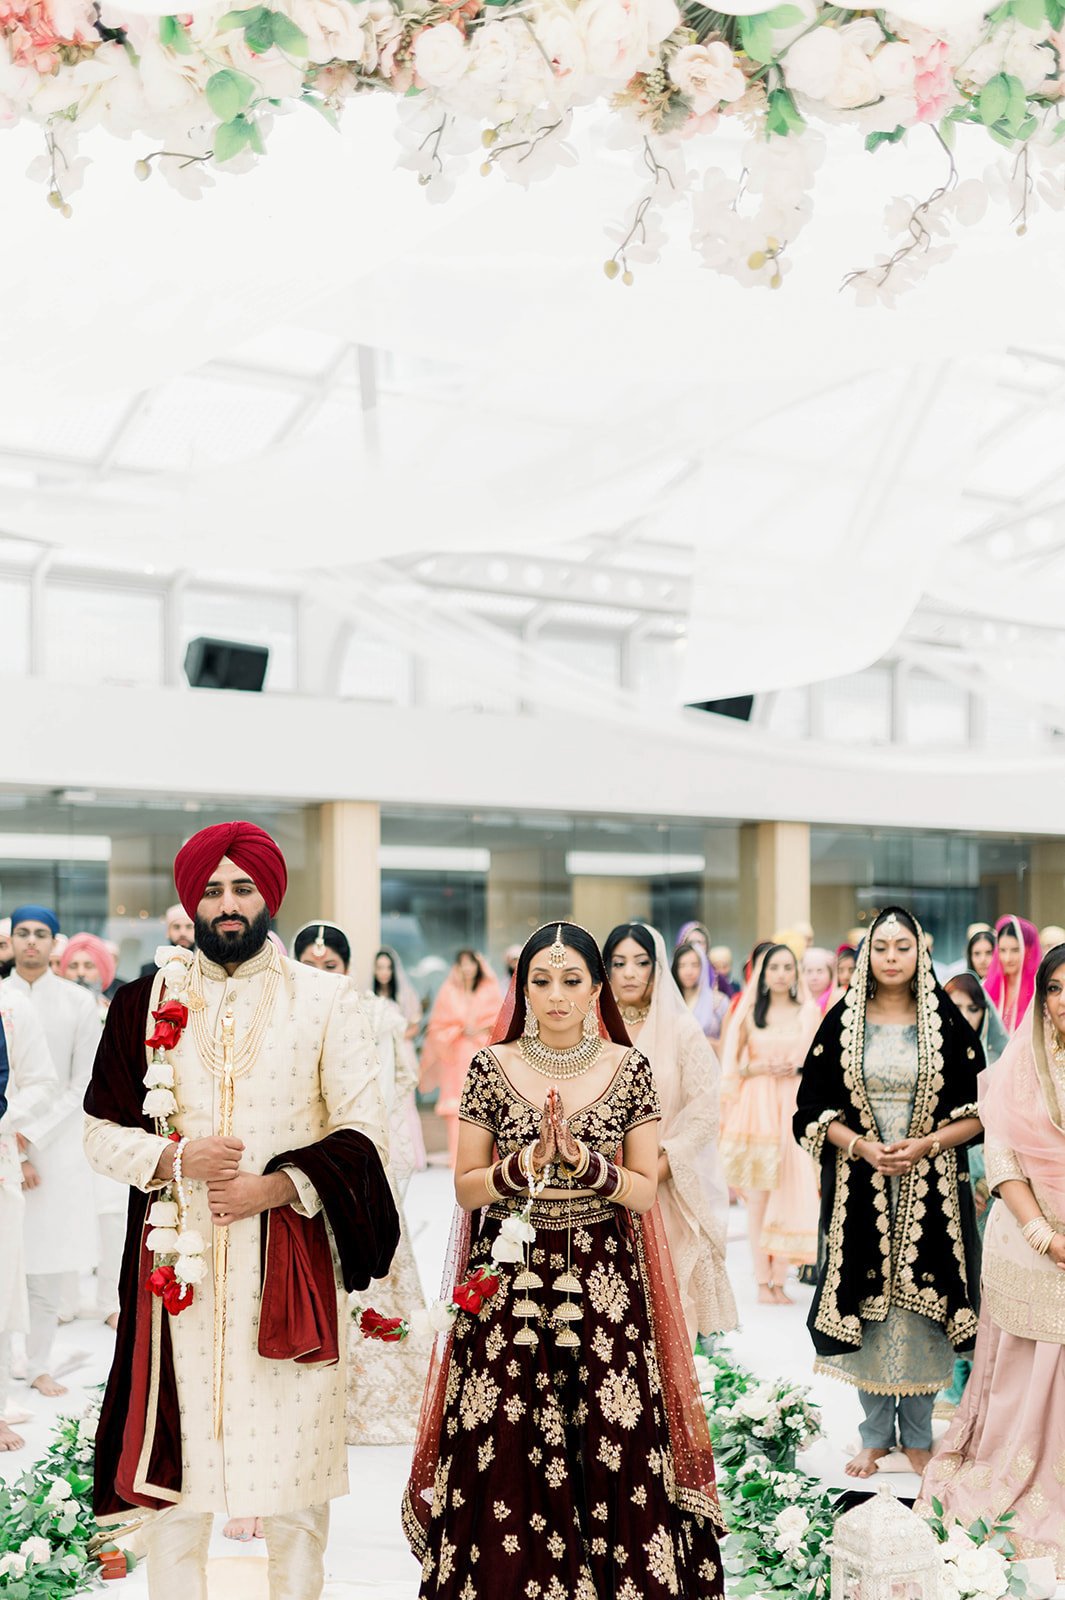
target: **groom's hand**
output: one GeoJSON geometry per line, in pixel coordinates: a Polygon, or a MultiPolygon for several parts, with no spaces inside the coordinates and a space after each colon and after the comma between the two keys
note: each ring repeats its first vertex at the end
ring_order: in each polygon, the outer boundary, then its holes
{"type": "Polygon", "coordinates": [[[267,1210],[292,1203],[298,1198],[296,1189],[286,1172],[262,1175],[240,1171],[228,1181],[208,1183],[208,1199],[213,1224],[218,1227],[228,1226],[235,1222],[256,1216],[267,1210]]]}

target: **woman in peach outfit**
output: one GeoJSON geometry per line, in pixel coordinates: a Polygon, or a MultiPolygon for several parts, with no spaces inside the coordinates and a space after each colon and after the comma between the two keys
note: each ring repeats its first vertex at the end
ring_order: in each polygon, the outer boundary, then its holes
{"type": "Polygon", "coordinates": [[[729,1087],[729,1114],[720,1145],[727,1183],[743,1192],[747,1203],[749,1240],[761,1304],[787,1304],[790,1300],[783,1287],[789,1263],[807,1265],[817,1260],[818,1197],[813,1162],[794,1142],[792,1127],[802,1063],[822,1017],[818,1006],[807,998],[793,951],[779,943],[763,952],[729,1027],[725,1051],[725,1074],[729,1087]]]}
{"type": "Polygon", "coordinates": [[[494,975],[483,958],[470,948],[458,951],[453,969],[439,991],[430,1014],[421,1061],[421,1090],[424,1094],[439,1086],[440,1093],[435,1112],[446,1122],[450,1162],[454,1167],[458,1142],[458,1111],[469,1063],[475,1054],[488,1043],[494,1023],[502,1006],[503,998],[494,975]]]}

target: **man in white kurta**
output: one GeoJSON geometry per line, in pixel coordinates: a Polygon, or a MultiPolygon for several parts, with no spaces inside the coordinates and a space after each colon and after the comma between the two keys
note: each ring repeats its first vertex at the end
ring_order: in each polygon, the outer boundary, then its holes
{"type": "Polygon", "coordinates": [[[89,992],[53,973],[49,966],[60,924],[48,907],[23,906],[12,912],[12,941],[16,968],[1,986],[4,993],[17,995],[29,1002],[44,1031],[58,1083],[49,1118],[35,1125],[32,1143],[23,1152],[39,1182],[26,1190],[24,1232],[31,1323],[26,1345],[27,1379],[41,1393],[52,1398],[67,1392],[52,1376],[53,1348],[62,1301],[77,1302],[76,1275],[91,1270],[97,1259],[97,1242],[93,1181],[82,1147],[82,1106],[101,1032],[96,1005],[89,992]]]}
{"type": "Polygon", "coordinates": [[[9,1388],[11,1333],[27,1331],[29,1324],[24,1262],[23,1229],[23,1176],[19,1138],[33,1140],[49,1119],[58,1086],[43,1030],[30,1003],[19,994],[0,994],[0,1027],[8,1066],[7,1107],[0,1119],[0,1453],[19,1448],[25,1443],[4,1420],[9,1388]]]}
{"type": "MultiPolygon", "coordinates": [[[[181,1137],[189,1212],[186,1225],[206,1241],[205,1270],[190,1307],[168,1318],[181,1423],[181,1495],[173,1510],[156,1513],[149,1540],[148,1573],[151,1600],[200,1600],[206,1594],[204,1572],[213,1512],[262,1517],[271,1567],[271,1595],[288,1600],[316,1600],[321,1592],[329,1500],[347,1492],[344,1338],[335,1366],[266,1360],[258,1354],[260,1295],[260,1213],[287,1204],[302,1216],[314,1216],[322,1207],[312,1184],[294,1167],[262,1177],[266,1163],[281,1152],[312,1146],[337,1130],[354,1129],[386,1155],[386,1122],[373,1043],[357,996],[334,978],[288,960],[265,938],[264,901],[247,869],[225,857],[193,898],[179,875],[184,903],[196,906],[198,952],[180,952],[187,969],[188,1024],[167,1058],[174,1070],[172,1127],[181,1137]],[[228,1131],[222,1094],[224,1029],[229,1039],[235,1097],[228,1131]],[[223,943],[244,925],[243,958],[236,963],[210,959],[223,943]],[[221,1274],[212,1238],[225,1229],[227,1259],[221,1274]],[[225,1136],[240,1143],[228,1172],[225,1136]],[[248,955],[257,930],[263,942],[248,955]]],[[[163,1136],[90,1116],[86,1121],[85,1146],[94,1169],[146,1192],[159,1188],[172,1171],[175,1145],[163,1136]]],[[[347,1298],[338,1292],[340,1327],[344,1327],[347,1298]]],[[[273,912],[281,900],[276,885],[266,903],[273,912]]],[[[149,1004],[157,1007],[161,979],[155,979],[149,1004]]],[[[107,1025],[119,1008],[120,990],[107,1025]]]]}

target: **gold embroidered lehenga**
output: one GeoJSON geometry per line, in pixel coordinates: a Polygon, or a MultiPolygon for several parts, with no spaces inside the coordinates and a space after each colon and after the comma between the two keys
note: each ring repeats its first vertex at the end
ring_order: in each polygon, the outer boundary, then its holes
{"type": "MultiPolygon", "coordinates": [[[[476,1315],[459,1311],[449,1343],[428,1384],[421,1431],[432,1447],[417,1457],[404,1505],[405,1530],[422,1564],[421,1595],[430,1600],[663,1600],[717,1600],[724,1593],[716,1531],[720,1526],[709,1444],[677,1292],[667,1255],[659,1266],[656,1211],[641,1219],[595,1195],[535,1201],[529,1266],[539,1287],[515,1287],[522,1266],[494,1264],[490,1247],[521,1198],[490,1205],[479,1234],[456,1264],[458,1272],[483,1266],[498,1276],[501,1288],[476,1315]],[[579,1333],[577,1348],[560,1347],[556,1339],[567,1329],[579,1333]],[[536,1330],[534,1346],[514,1343],[521,1328],[536,1330]],[[579,1281],[577,1290],[555,1287],[567,1270],[579,1281]]],[[[613,1160],[628,1130],[660,1115],[649,1064],[635,1049],[628,1051],[603,1097],[569,1118],[574,1136],[613,1160]]],[[[514,1090],[492,1050],[482,1050],[470,1065],[459,1116],[492,1132],[503,1158],[537,1139],[541,1112],[514,1090]]]]}

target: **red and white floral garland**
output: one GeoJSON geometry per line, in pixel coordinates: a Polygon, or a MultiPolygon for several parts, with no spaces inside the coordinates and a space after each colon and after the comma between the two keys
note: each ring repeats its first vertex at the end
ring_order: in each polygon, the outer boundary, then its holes
{"type": "Polygon", "coordinates": [[[192,1305],[195,1285],[206,1275],[206,1244],[200,1233],[187,1227],[188,1199],[182,1175],[183,1138],[172,1122],[180,1109],[174,1092],[175,1074],[169,1054],[179,1043],[189,1016],[188,987],[195,956],[180,947],[164,946],[157,950],[155,960],[163,975],[162,1004],[151,1013],[155,1026],[145,1041],[150,1060],[143,1080],[147,1091],[142,1106],[143,1113],[154,1120],[158,1135],[177,1143],[173,1178],[149,1207],[147,1245],[155,1256],[155,1266],[146,1281],[146,1288],[159,1298],[172,1316],[192,1305]]]}
{"type": "MultiPolygon", "coordinates": [[[[446,1333],[460,1310],[478,1316],[484,1303],[500,1291],[501,1279],[484,1266],[480,1266],[453,1289],[450,1301],[438,1300],[429,1307],[412,1313],[410,1317],[384,1317],[372,1308],[353,1307],[351,1313],[363,1338],[390,1343],[398,1343],[412,1336],[418,1344],[428,1342],[439,1333],[446,1333]]],[[[535,1241],[536,1231],[530,1220],[532,1200],[521,1211],[505,1219],[491,1249],[492,1260],[501,1264],[515,1264],[523,1260],[526,1248],[535,1241]]]]}

